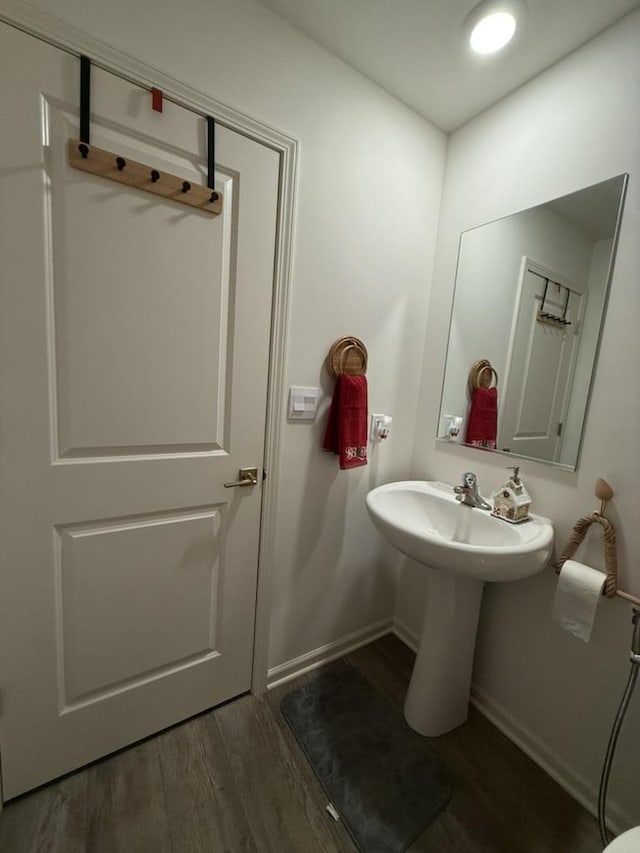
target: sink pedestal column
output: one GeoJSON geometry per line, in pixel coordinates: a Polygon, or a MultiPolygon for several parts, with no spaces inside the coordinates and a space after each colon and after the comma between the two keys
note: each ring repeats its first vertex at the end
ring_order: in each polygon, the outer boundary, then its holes
{"type": "Polygon", "coordinates": [[[427,600],[420,644],[404,707],[405,719],[414,730],[425,736],[439,736],[464,723],[467,716],[476,634],[484,582],[429,568],[427,600]]]}

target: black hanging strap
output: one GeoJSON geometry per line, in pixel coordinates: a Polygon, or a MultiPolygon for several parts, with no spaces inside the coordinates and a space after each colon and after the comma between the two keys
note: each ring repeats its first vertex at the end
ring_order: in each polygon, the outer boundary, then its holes
{"type": "Polygon", "coordinates": [[[207,166],[208,170],[207,185],[210,189],[214,190],[215,186],[215,122],[213,117],[207,115],[206,119],[207,123],[207,166]]]}
{"type": "Polygon", "coordinates": [[[80,58],[80,142],[90,145],[90,104],[91,92],[90,88],[91,62],[87,56],[82,55],[80,58]]]}
{"type": "Polygon", "coordinates": [[[562,321],[565,325],[569,325],[571,321],[567,321],[566,318],[571,292],[569,288],[566,288],[567,294],[566,292],[566,297],[564,305],[562,317],[562,321]]]}

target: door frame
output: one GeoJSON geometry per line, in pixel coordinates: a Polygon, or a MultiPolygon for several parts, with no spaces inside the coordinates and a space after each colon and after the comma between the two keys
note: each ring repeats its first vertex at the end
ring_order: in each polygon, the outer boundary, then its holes
{"type": "Polygon", "coordinates": [[[284,405],[286,397],[285,381],[288,345],[288,323],[290,311],[294,229],[300,142],[293,136],[224,103],[200,90],[196,89],[69,25],[18,0],[0,0],[0,21],[76,56],[87,54],[96,66],[122,77],[128,81],[148,89],[154,86],[162,89],[165,97],[198,114],[214,116],[216,122],[277,152],[279,156],[278,192],[272,312],[270,320],[271,332],[265,441],[265,469],[269,474],[263,483],[260,526],[251,690],[257,696],[267,691],[267,680],[272,580],[275,562],[276,502],[284,405]]]}

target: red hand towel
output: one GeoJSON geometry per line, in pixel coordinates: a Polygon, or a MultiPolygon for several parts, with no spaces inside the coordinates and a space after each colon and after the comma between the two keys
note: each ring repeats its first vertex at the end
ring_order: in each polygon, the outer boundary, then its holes
{"type": "Polygon", "coordinates": [[[352,376],[348,374],[340,374],[337,378],[322,449],[339,454],[340,469],[349,469],[367,464],[367,428],[368,422],[367,399],[367,381],[365,376],[352,376]]]}
{"type": "Polygon", "coordinates": [[[473,395],[468,421],[466,436],[466,443],[491,449],[496,449],[497,433],[497,388],[478,388],[473,395]]]}

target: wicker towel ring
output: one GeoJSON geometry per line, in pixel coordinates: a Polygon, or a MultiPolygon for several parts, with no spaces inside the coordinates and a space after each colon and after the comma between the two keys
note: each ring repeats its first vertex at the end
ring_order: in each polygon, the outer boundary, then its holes
{"type": "Polygon", "coordinates": [[[496,387],[498,383],[498,375],[488,359],[482,359],[475,362],[471,367],[468,378],[468,386],[470,397],[480,388],[490,388],[493,381],[496,387]]]}
{"type": "Polygon", "coordinates": [[[367,374],[368,355],[366,347],[360,339],[352,336],[340,338],[333,343],[327,356],[326,364],[329,374],[334,378],[343,373],[354,376],[367,374]]]}
{"type": "Polygon", "coordinates": [[[615,528],[610,521],[598,512],[593,512],[577,521],[573,528],[573,532],[569,541],[562,550],[555,567],[558,574],[567,560],[572,558],[580,544],[584,540],[587,530],[594,522],[601,525],[603,529],[606,573],[606,578],[604,588],[604,596],[609,597],[616,596],[617,586],[617,556],[615,528]]]}

